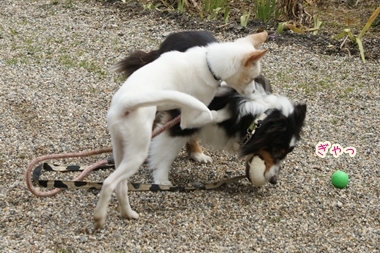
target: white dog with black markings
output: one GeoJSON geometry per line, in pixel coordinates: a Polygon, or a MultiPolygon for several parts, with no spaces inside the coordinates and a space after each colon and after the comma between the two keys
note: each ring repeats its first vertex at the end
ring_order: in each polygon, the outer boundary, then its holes
{"type": "Polygon", "coordinates": [[[251,94],[255,88],[253,80],[260,74],[260,60],[268,50],[258,50],[257,47],[265,41],[268,35],[266,31],[244,37],[233,42],[213,43],[203,47],[195,47],[183,52],[174,51],[162,54],[158,59],[139,69],[130,76],[112,98],[111,105],[107,115],[107,123],[111,136],[116,170],[104,181],[97,206],[94,215],[95,228],[100,228],[105,222],[108,203],[114,190],[119,201],[121,217],[138,219],[139,216],[130,206],[127,194],[128,190],[127,179],[137,172],[139,168],[147,157],[151,140],[152,127],[157,111],[163,111],[179,108],[181,112],[181,120],[180,125],[181,129],[199,127],[209,123],[218,123],[224,121],[230,117],[229,110],[225,109],[218,111],[210,111],[207,107],[214,97],[221,80],[244,96],[251,94]]]}

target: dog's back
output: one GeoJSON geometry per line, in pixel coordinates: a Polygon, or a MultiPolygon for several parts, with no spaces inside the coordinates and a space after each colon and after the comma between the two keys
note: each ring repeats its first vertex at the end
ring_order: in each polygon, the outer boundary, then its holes
{"type": "Polygon", "coordinates": [[[206,31],[185,31],[171,34],[163,41],[158,50],[153,50],[148,53],[140,50],[136,50],[130,55],[121,61],[116,64],[113,68],[116,72],[123,73],[127,77],[142,67],[150,63],[159,58],[161,54],[171,51],[177,51],[184,52],[193,47],[198,46],[205,46],[210,43],[217,42],[215,38],[210,32],[206,31]]]}
{"type": "Polygon", "coordinates": [[[173,50],[183,52],[187,51],[190,48],[197,46],[205,46],[209,44],[217,41],[215,37],[211,33],[207,31],[186,31],[184,32],[174,33],[169,35],[161,45],[158,51],[162,54],[166,52],[173,51],[173,50]]]}

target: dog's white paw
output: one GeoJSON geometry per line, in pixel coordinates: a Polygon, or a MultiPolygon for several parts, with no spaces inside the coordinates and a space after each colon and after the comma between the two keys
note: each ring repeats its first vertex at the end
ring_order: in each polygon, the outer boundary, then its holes
{"type": "Polygon", "coordinates": [[[102,227],[105,223],[106,218],[107,214],[107,208],[100,204],[100,201],[99,201],[95,209],[94,214],[94,224],[96,229],[98,229],[102,227]]]}
{"type": "Polygon", "coordinates": [[[121,212],[121,216],[124,218],[131,219],[137,219],[139,218],[139,214],[136,212],[132,210],[127,211],[129,212],[121,212]]]}
{"type": "Polygon", "coordinates": [[[225,106],[224,108],[217,111],[211,111],[213,115],[213,122],[216,123],[220,123],[225,121],[231,118],[232,116],[232,114],[229,109],[228,106],[225,106]]]}
{"type": "Polygon", "coordinates": [[[203,153],[191,153],[190,156],[191,159],[197,162],[204,163],[212,163],[212,159],[211,157],[206,155],[203,153]]]}
{"type": "Polygon", "coordinates": [[[102,227],[105,223],[105,216],[100,216],[94,215],[94,225],[96,229],[98,229],[102,227]]]}

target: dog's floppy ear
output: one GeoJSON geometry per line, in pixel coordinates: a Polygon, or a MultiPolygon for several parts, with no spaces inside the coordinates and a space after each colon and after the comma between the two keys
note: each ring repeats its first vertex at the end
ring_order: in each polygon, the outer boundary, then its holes
{"type": "Polygon", "coordinates": [[[247,55],[244,59],[243,64],[244,67],[249,67],[250,64],[254,64],[260,60],[266,53],[269,50],[267,49],[263,50],[256,50],[247,55]]]}
{"type": "Polygon", "coordinates": [[[264,42],[265,42],[268,36],[268,33],[265,31],[263,31],[263,32],[250,35],[249,34],[246,38],[252,43],[252,45],[256,48],[262,44],[264,42]]]}

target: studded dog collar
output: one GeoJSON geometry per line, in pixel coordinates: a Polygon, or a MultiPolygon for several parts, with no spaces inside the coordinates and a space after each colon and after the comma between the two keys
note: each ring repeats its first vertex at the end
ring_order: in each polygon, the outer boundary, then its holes
{"type": "Polygon", "coordinates": [[[264,112],[254,119],[247,129],[247,133],[242,140],[242,146],[244,146],[252,137],[257,129],[261,127],[262,121],[266,119],[266,117],[272,113],[274,109],[272,108],[265,110],[264,112]]]}

